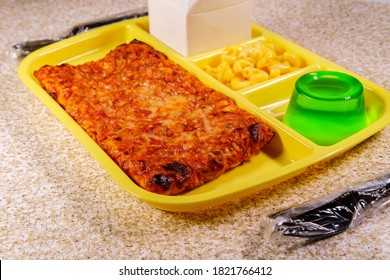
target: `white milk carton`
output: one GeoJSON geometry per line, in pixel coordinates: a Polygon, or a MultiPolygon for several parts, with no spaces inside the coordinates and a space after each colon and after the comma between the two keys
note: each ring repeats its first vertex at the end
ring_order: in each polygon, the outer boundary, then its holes
{"type": "Polygon", "coordinates": [[[251,39],[251,28],[252,24],[251,15],[251,0],[148,0],[149,10],[149,26],[151,34],[177,52],[186,57],[192,56],[246,40],[251,39]]]}

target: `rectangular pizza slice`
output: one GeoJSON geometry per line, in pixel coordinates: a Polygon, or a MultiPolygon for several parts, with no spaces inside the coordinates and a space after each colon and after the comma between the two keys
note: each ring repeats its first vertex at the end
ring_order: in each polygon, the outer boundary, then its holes
{"type": "Polygon", "coordinates": [[[78,65],[63,64],[55,66],[45,65],[33,73],[42,86],[64,109],[99,145],[137,185],[149,191],[161,194],[172,195],[183,193],[200,186],[248,160],[259,152],[274,136],[273,130],[259,118],[238,107],[233,100],[205,85],[187,71],[147,44],[136,40],[122,45],[111,51],[102,59],[78,65]]]}

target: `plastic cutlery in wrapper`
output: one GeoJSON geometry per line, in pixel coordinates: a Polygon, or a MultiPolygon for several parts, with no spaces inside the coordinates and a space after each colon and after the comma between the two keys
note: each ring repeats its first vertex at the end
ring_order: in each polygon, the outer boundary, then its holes
{"type": "Polygon", "coordinates": [[[85,32],[95,28],[118,22],[134,18],[136,18],[148,15],[147,8],[143,7],[144,8],[135,9],[121,13],[115,14],[108,17],[97,19],[92,21],[79,24],[74,26],[66,32],[53,38],[48,39],[34,40],[15,43],[12,46],[13,51],[13,55],[16,59],[20,60],[22,59],[32,52],[40,48],[85,32]]]}
{"type": "Polygon", "coordinates": [[[263,218],[261,224],[265,238],[271,241],[275,241],[287,238],[294,238],[300,240],[305,245],[342,233],[357,221],[361,221],[366,214],[389,205],[390,187],[390,171],[386,174],[362,183],[356,184],[339,193],[320,198],[316,200],[269,215],[263,218]]]}

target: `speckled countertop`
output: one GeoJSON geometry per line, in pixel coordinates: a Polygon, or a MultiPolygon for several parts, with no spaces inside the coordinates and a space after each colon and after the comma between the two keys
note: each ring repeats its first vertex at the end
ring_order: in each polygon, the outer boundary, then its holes
{"type": "MultiPolygon", "coordinates": [[[[75,138],[17,77],[17,64],[9,54],[11,43],[29,39],[37,39],[57,35],[77,23],[146,5],[144,1],[121,0],[13,1],[0,1],[0,64],[1,83],[0,89],[0,259],[390,259],[390,213],[387,208],[377,212],[343,234],[309,246],[291,249],[286,246],[277,246],[261,236],[259,219],[263,214],[337,191],[349,184],[390,169],[390,130],[389,126],[337,158],[311,166],[300,175],[236,202],[232,202],[210,210],[191,213],[170,213],[155,209],[122,189],[75,138]]],[[[254,2],[253,21],[316,53],[390,90],[390,5],[386,1],[258,0],[254,2]]]]}

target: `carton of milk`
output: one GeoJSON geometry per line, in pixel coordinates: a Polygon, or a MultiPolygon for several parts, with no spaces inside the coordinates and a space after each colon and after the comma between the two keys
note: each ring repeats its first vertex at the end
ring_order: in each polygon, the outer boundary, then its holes
{"type": "Polygon", "coordinates": [[[177,52],[186,57],[217,49],[231,44],[250,39],[252,23],[251,16],[251,0],[148,0],[149,16],[149,28],[151,34],[177,52]]]}

